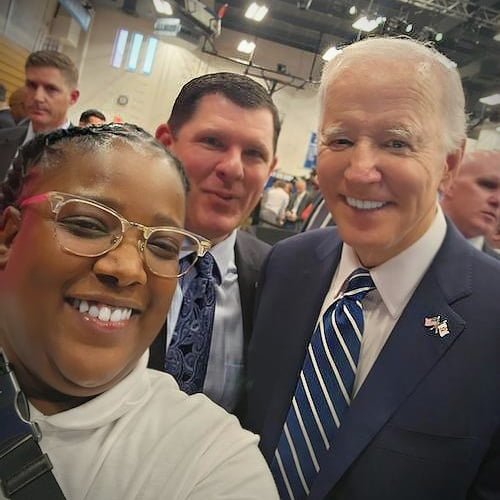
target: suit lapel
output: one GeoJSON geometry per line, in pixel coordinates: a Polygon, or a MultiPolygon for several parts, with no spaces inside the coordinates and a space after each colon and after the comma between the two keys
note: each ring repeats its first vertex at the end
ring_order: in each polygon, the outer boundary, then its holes
{"type": "Polygon", "coordinates": [[[311,490],[310,500],[319,500],[324,498],[370,442],[402,404],[411,394],[422,379],[427,375],[460,335],[464,328],[466,322],[451,308],[450,303],[470,292],[464,278],[471,269],[470,254],[457,235],[449,228],[447,237],[433,264],[420,283],[400,318],[343,420],[332,450],[325,458],[320,471],[311,490]],[[442,337],[431,328],[424,326],[425,319],[437,316],[447,321],[449,334],[442,337]],[[453,255],[457,250],[453,245],[458,245],[461,260],[454,260],[453,255]],[[461,262],[458,270],[456,262],[461,262]]]}
{"type": "Polygon", "coordinates": [[[239,229],[236,236],[235,251],[235,262],[237,270],[241,305],[243,329],[245,345],[245,351],[249,341],[252,331],[256,289],[261,267],[271,247],[257,239],[253,236],[239,229]]]}

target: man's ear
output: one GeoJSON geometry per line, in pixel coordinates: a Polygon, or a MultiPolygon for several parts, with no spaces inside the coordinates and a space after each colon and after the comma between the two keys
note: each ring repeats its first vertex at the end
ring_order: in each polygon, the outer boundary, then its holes
{"type": "Polygon", "coordinates": [[[440,193],[445,193],[449,191],[450,187],[457,175],[461,164],[464,153],[465,147],[465,138],[458,149],[446,155],[445,169],[442,176],[439,188],[440,193]]]}
{"type": "Polygon", "coordinates": [[[80,95],[80,93],[78,89],[73,89],[70,93],[70,105],[71,105],[75,104],[78,100],[80,95]]]}
{"type": "Polygon", "coordinates": [[[164,123],[159,125],[156,130],[155,137],[156,139],[162,143],[165,147],[169,148],[171,145],[173,141],[173,135],[168,124],[164,123]]]}
{"type": "Polygon", "coordinates": [[[268,175],[269,177],[275,169],[277,165],[278,161],[278,157],[276,156],[275,155],[271,163],[268,175]]]}
{"type": "Polygon", "coordinates": [[[13,243],[14,239],[18,232],[21,224],[21,218],[19,210],[15,207],[9,206],[4,211],[0,223],[0,270],[4,269],[8,261],[13,243]]]}

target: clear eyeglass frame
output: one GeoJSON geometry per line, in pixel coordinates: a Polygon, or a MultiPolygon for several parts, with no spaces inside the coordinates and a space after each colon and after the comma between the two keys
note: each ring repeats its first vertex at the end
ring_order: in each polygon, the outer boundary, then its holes
{"type": "MultiPolygon", "coordinates": [[[[45,201],[49,202],[54,225],[55,237],[62,249],[71,254],[83,257],[99,257],[117,248],[122,241],[126,231],[131,228],[139,229],[142,233],[142,237],[137,242],[139,252],[145,264],[152,273],[163,278],[178,278],[189,272],[199,258],[203,257],[212,245],[209,240],[189,231],[177,227],[167,226],[150,227],[139,223],[130,221],[111,208],[105,205],[88,198],[61,192],[51,191],[23,199],[19,205],[20,209],[45,201]],[[85,246],[83,242],[90,242],[91,238],[75,235],[69,237],[67,232],[63,235],[62,223],[59,219],[62,210],[72,203],[79,203],[84,207],[97,211],[102,214],[106,214],[120,223],[119,232],[109,231],[110,240],[102,250],[89,252],[77,249],[73,245],[85,246]],[[170,234],[177,238],[182,238],[184,245],[179,245],[175,260],[176,273],[160,272],[152,261],[151,253],[148,249],[148,242],[153,235],[165,233],[170,234]],[[179,258],[190,254],[189,263],[179,268],[179,258]]],[[[163,265],[165,266],[174,264],[174,259],[163,259],[163,265]]]]}

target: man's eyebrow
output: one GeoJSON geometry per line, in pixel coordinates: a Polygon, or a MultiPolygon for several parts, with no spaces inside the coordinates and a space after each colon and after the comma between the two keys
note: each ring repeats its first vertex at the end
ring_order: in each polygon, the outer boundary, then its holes
{"type": "Polygon", "coordinates": [[[415,137],[415,135],[414,131],[412,127],[405,126],[401,126],[397,126],[388,128],[385,132],[391,134],[397,135],[408,139],[415,137]]]}
{"type": "Polygon", "coordinates": [[[326,127],[323,131],[322,129],[321,136],[324,137],[329,137],[335,135],[342,134],[346,133],[346,128],[339,124],[333,124],[326,127]]]}

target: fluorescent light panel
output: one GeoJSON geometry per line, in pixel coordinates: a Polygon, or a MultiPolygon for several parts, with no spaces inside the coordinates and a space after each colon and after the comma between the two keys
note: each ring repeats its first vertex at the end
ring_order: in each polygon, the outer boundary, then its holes
{"type": "Polygon", "coordinates": [[[153,4],[156,11],[159,14],[167,16],[173,15],[173,11],[171,6],[169,2],[165,0],[153,0],[153,4]]]}
{"type": "Polygon", "coordinates": [[[253,2],[248,8],[246,12],[245,13],[245,17],[246,17],[255,21],[260,22],[264,18],[268,11],[268,8],[264,5],[260,5],[255,2],[253,2]]]}
{"type": "Polygon", "coordinates": [[[342,51],[338,49],[334,46],[332,46],[326,50],[322,56],[322,59],[326,61],[330,61],[332,59],[342,51]]]}
{"type": "Polygon", "coordinates": [[[237,48],[238,51],[247,54],[251,54],[254,50],[256,46],[254,42],[243,39],[244,40],[241,40],[237,48]]]}
{"type": "Polygon", "coordinates": [[[496,93],[498,94],[491,94],[493,95],[483,97],[479,99],[479,102],[490,106],[494,106],[500,104],[500,94],[496,93]]]}
{"type": "Polygon", "coordinates": [[[356,20],[352,25],[352,27],[358,30],[366,32],[370,32],[374,30],[387,19],[383,17],[378,17],[375,19],[370,19],[366,16],[362,16],[356,20]]]}

